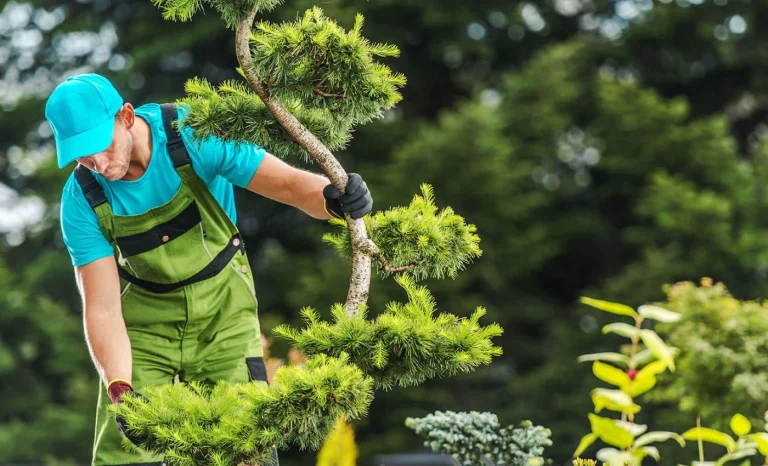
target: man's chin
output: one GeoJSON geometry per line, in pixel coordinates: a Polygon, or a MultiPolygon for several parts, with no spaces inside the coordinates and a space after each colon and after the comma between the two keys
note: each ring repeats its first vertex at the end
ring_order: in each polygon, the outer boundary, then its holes
{"type": "Polygon", "coordinates": [[[110,181],[116,181],[123,178],[125,174],[114,173],[104,174],[104,178],[110,181]]]}

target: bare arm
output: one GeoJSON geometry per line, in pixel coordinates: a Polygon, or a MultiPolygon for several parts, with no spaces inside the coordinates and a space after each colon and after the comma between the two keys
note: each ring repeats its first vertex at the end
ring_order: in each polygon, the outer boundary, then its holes
{"type": "Polygon", "coordinates": [[[247,189],[271,199],[297,208],[316,219],[326,220],[332,218],[325,209],[325,203],[323,193],[324,187],[329,184],[329,180],[323,176],[296,168],[289,165],[273,155],[267,153],[247,186],[247,189]]]}
{"type": "Polygon", "coordinates": [[[121,379],[131,382],[132,372],[132,362],[131,347],[122,313],[120,294],[120,282],[114,257],[104,257],[81,267],[74,267],[78,286],[83,302],[85,336],[93,362],[106,387],[113,379],[121,379]]]}

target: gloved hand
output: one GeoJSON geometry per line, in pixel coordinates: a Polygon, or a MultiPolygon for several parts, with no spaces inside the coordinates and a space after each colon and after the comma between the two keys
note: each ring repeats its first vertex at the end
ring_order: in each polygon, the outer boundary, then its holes
{"type": "Polygon", "coordinates": [[[361,176],[355,173],[349,173],[348,180],[344,194],[341,196],[339,190],[331,184],[328,185],[324,188],[323,193],[325,200],[326,211],[331,215],[337,218],[344,219],[344,213],[348,214],[354,219],[360,219],[372,210],[373,200],[365,182],[362,180],[361,176]]]}
{"type": "MultiPolygon", "coordinates": [[[[107,390],[110,398],[113,403],[118,404],[122,402],[122,398],[125,394],[129,393],[144,400],[144,401],[149,402],[147,398],[139,393],[134,391],[130,383],[124,380],[118,379],[111,381],[107,390]]],[[[146,441],[146,438],[138,436],[133,432],[128,429],[127,421],[121,415],[116,415],[116,420],[117,426],[120,431],[129,441],[138,446],[146,441]]]]}

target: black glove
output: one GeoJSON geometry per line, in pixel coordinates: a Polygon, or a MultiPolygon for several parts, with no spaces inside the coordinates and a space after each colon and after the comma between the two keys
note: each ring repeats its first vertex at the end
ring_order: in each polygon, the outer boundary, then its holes
{"type": "MultiPolygon", "coordinates": [[[[127,421],[122,416],[116,415],[116,421],[118,428],[123,435],[132,443],[137,446],[138,446],[146,442],[147,437],[138,435],[136,432],[128,429],[127,421]]],[[[141,399],[146,402],[150,401],[144,396],[137,392],[131,391],[132,395],[137,397],[141,399]]]]}
{"type": "MultiPolygon", "coordinates": [[[[125,381],[114,381],[108,388],[108,393],[113,403],[123,403],[123,396],[128,393],[141,399],[146,402],[150,402],[147,398],[139,393],[134,391],[131,385],[125,381]]],[[[117,427],[124,436],[135,445],[138,446],[146,441],[146,437],[139,436],[134,432],[128,429],[126,418],[116,414],[116,419],[117,427]]]]}
{"type": "Polygon", "coordinates": [[[353,219],[360,219],[372,210],[373,200],[366,184],[358,174],[350,172],[344,194],[340,196],[339,190],[331,184],[328,185],[324,188],[323,193],[325,200],[326,211],[331,215],[337,218],[343,219],[345,213],[349,214],[353,219]]]}

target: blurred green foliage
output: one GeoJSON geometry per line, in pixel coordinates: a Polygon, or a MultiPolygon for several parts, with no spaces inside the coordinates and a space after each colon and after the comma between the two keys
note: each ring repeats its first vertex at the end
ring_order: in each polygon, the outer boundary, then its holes
{"type": "Polygon", "coordinates": [[[665,325],[669,343],[680,349],[680,373],[670,377],[672,383],[662,390],[654,392],[652,399],[676,403],[680,410],[693,416],[700,414],[703,421],[715,428],[724,430],[728,425],[735,406],[755,424],[761,428],[764,423],[764,414],[768,408],[767,382],[768,362],[768,305],[762,300],[742,301],[734,298],[723,283],[714,284],[709,280],[704,280],[702,287],[690,282],[683,282],[668,288],[665,308],[678,311],[683,316],[680,322],[665,325]]]}

